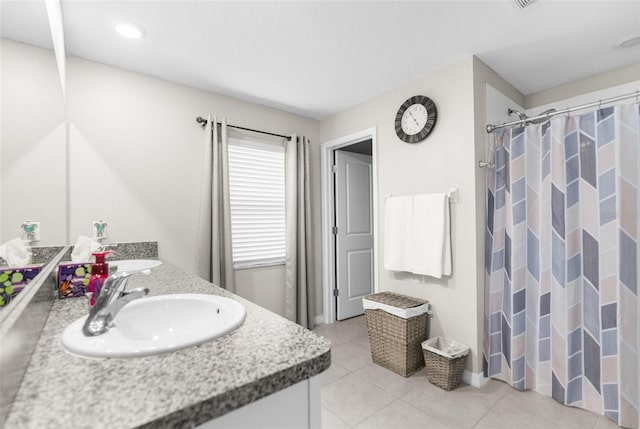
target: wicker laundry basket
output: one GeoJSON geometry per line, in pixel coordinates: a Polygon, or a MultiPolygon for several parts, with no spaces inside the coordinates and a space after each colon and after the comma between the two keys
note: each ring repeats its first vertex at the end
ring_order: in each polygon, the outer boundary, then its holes
{"type": "Polygon", "coordinates": [[[429,306],[427,301],[389,292],[384,292],[367,296],[363,300],[373,362],[407,378],[425,365],[420,344],[428,337],[428,320],[429,306]]]}
{"type": "Polygon", "coordinates": [[[441,337],[434,337],[422,343],[422,346],[428,381],[448,391],[454,389],[460,385],[467,358],[469,351],[469,347],[461,343],[441,337]]]}

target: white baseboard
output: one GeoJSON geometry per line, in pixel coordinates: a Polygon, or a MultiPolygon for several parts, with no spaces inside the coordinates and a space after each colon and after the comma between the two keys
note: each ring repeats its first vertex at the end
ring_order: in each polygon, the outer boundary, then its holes
{"type": "Polygon", "coordinates": [[[466,370],[464,370],[462,377],[462,381],[467,384],[477,388],[480,388],[487,384],[490,378],[484,377],[483,372],[476,373],[466,370]]]}
{"type": "Polygon", "coordinates": [[[314,320],[316,325],[326,324],[325,323],[325,319],[323,314],[319,314],[321,315],[317,315],[314,320]]]}

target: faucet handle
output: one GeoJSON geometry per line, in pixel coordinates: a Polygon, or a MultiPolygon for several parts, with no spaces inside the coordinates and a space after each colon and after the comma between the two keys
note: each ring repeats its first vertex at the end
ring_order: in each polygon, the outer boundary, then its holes
{"type": "Polygon", "coordinates": [[[100,244],[102,245],[98,248],[97,252],[103,252],[110,248],[115,249],[116,245],[117,244],[112,243],[108,243],[106,244],[100,244]]]}
{"type": "Polygon", "coordinates": [[[141,298],[149,294],[150,290],[147,288],[138,288],[133,290],[125,292],[125,291],[120,292],[119,296],[119,300],[124,300],[126,304],[127,303],[135,299],[141,298]]]}

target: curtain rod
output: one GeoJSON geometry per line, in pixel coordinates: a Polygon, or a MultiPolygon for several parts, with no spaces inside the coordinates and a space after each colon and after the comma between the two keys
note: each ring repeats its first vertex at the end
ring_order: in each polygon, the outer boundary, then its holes
{"type": "MultiPolygon", "coordinates": [[[[227,126],[231,128],[253,132],[269,135],[282,138],[289,140],[291,140],[291,137],[274,133],[242,127],[228,124],[227,126]]],[[[196,118],[196,122],[200,124],[202,127],[206,126],[207,120],[199,116],[196,118]]],[[[219,122],[216,124],[220,124],[219,122]]]]}
{"type": "Polygon", "coordinates": [[[499,128],[509,127],[522,124],[527,125],[534,121],[543,119],[547,120],[558,115],[570,113],[574,111],[586,109],[586,108],[598,106],[635,97],[640,97],[640,91],[635,91],[637,92],[627,94],[577,106],[558,111],[556,111],[545,113],[539,115],[506,123],[499,125],[486,125],[486,132],[490,133],[499,128]]]}

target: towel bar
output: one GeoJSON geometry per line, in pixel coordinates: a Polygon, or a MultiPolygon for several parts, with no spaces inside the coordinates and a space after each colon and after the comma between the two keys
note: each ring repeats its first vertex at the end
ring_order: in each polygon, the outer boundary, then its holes
{"type": "MultiPolygon", "coordinates": [[[[458,203],[458,188],[451,188],[447,193],[448,198],[450,203],[458,203]]],[[[388,194],[385,196],[385,200],[389,198],[395,196],[392,194],[388,194]]]]}

